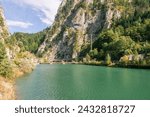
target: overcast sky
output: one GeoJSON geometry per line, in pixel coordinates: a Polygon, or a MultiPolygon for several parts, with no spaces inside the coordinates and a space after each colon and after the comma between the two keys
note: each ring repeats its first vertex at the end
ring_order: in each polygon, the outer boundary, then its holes
{"type": "Polygon", "coordinates": [[[1,3],[4,9],[4,11],[8,26],[11,33],[16,32],[27,32],[31,33],[40,31],[49,26],[53,23],[55,16],[57,12],[57,10],[62,0],[0,0],[1,3]]]}

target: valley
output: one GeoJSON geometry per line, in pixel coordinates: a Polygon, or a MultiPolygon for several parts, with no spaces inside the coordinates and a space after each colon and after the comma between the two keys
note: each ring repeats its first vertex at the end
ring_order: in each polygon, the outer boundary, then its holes
{"type": "MultiPolygon", "coordinates": [[[[66,64],[67,63],[82,64],[98,66],[102,70],[103,67],[99,66],[118,67],[136,68],[143,69],[148,69],[149,71],[150,65],[150,0],[83,0],[63,0],[59,7],[54,21],[52,25],[45,29],[39,32],[35,33],[16,32],[11,34],[8,27],[2,6],[0,8],[0,99],[15,99],[15,90],[15,86],[16,78],[20,77],[33,71],[39,63],[43,64],[45,63],[52,64],[57,62],[58,63],[66,64]],[[10,89],[10,93],[7,97],[8,91],[10,89]]],[[[110,72],[106,70],[105,73],[110,72]]],[[[89,69],[88,72],[92,72],[89,69]]]]}

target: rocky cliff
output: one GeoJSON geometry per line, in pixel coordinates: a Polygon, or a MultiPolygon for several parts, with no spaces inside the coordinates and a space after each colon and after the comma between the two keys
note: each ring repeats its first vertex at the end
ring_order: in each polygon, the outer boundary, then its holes
{"type": "Polygon", "coordinates": [[[94,41],[98,35],[100,31],[110,28],[112,23],[112,20],[121,18],[121,11],[116,8],[114,8],[113,3],[109,0],[106,1],[102,0],[63,0],[58,10],[58,12],[56,16],[55,21],[52,26],[47,35],[45,40],[41,46],[39,47],[38,54],[43,54],[43,55],[48,61],[52,61],[55,59],[63,59],[67,60],[76,58],[79,56],[82,49],[94,41]]]}

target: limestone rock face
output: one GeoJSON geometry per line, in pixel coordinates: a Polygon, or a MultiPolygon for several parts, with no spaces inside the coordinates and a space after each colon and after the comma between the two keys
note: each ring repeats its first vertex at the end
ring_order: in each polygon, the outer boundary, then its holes
{"type": "Polygon", "coordinates": [[[110,28],[112,23],[112,19],[116,19],[121,17],[121,13],[117,9],[113,9],[113,7],[112,3],[108,1],[106,2],[103,0],[97,0],[98,7],[93,5],[95,5],[94,0],[63,0],[63,1],[59,8],[54,22],[45,39],[45,40],[41,46],[39,47],[38,54],[42,54],[48,61],[52,61],[56,59],[62,60],[63,59],[68,60],[72,59],[77,58],[80,54],[82,47],[88,44],[90,44],[91,40],[94,41],[98,35],[100,31],[110,28]]]}

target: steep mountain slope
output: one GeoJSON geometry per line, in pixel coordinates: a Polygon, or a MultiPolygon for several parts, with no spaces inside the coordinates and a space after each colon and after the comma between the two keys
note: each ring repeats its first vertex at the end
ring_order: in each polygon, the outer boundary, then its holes
{"type": "MultiPolygon", "coordinates": [[[[136,53],[143,54],[145,51],[139,51],[146,48],[134,49],[138,46],[145,47],[143,46],[141,42],[145,43],[147,40],[147,46],[149,43],[149,32],[148,34],[149,27],[149,23],[150,1],[148,0],[90,0],[63,0],[63,1],[59,8],[54,22],[51,28],[46,36],[45,40],[38,50],[38,54],[44,56],[48,61],[52,61],[58,59],[63,60],[61,59],[69,60],[77,58],[83,58],[88,53],[92,59],[105,59],[105,57],[109,52],[114,60],[119,60],[122,56],[136,53]],[[119,45],[119,43],[123,43],[122,49],[120,53],[117,53],[114,57],[113,55],[118,51],[115,47],[119,45]],[[141,25],[143,28],[144,32],[140,31],[136,26],[141,25]],[[98,53],[95,58],[92,54],[94,52],[94,48],[96,49],[94,53],[98,53]],[[141,41],[138,36],[138,33],[140,37],[143,34],[147,35],[142,37],[141,41]],[[130,27],[131,25],[135,34],[132,34],[130,27]],[[134,44],[135,46],[131,47],[126,45],[134,44]],[[124,44],[127,40],[128,44],[124,44]],[[132,52],[126,52],[127,50],[132,52]],[[110,40],[108,39],[110,36],[110,40]],[[110,46],[107,45],[111,44],[110,46]],[[114,46],[113,49],[112,45],[114,46]]],[[[122,48],[117,48],[120,49],[122,48]]]]}
{"type": "Polygon", "coordinates": [[[91,35],[94,40],[100,31],[104,29],[110,28],[111,24],[113,18],[116,19],[120,18],[121,14],[121,12],[120,11],[116,9],[112,9],[112,7],[111,3],[107,2],[106,3],[102,0],[98,1],[86,0],[64,0],[60,6],[58,13],[55,19],[55,21],[44,42],[39,49],[38,53],[42,53],[46,51],[45,55],[49,60],[58,59],[69,59],[78,57],[83,45],[86,46],[90,41],[91,35]]]}
{"type": "MultiPolygon", "coordinates": [[[[24,73],[31,71],[34,67],[37,62],[37,60],[35,56],[26,50],[22,51],[21,47],[19,47],[19,45],[20,41],[16,41],[15,42],[14,37],[11,36],[8,30],[2,7],[0,7],[0,77],[9,78],[15,78],[19,76],[24,73]]],[[[26,46],[25,43],[24,46],[26,46]]]]}
{"type": "Polygon", "coordinates": [[[8,57],[7,55],[5,41],[9,36],[9,34],[7,26],[5,20],[4,13],[2,7],[0,7],[0,76],[9,77],[10,75],[11,70],[10,66],[10,62],[8,61],[8,57]]]}
{"type": "MultiPolygon", "coordinates": [[[[34,55],[27,51],[27,49],[23,50],[22,49],[23,47],[28,46],[30,45],[28,44],[23,44],[23,41],[27,41],[31,39],[25,38],[24,39],[26,40],[20,40],[22,39],[18,35],[16,40],[15,38],[16,36],[11,36],[8,30],[2,7],[0,7],[0,100],[3,99],[3,100],[14,99],[16,98],[15,91],[15,86],[13,80],[13,78],[16,78],[24,74],[24,73],[31,72],[37,63],[38,60],[37,59],[34,55]],[[21,43],[22,45],[22,46],[20,45],[21,43]]],[[[35,37],[39,34],[31,34],[30,36],[29,34],[29,38],[34,37],[35,37]]],[[[44,36],[40,33],[39,35],[43,37],[44,36]]],[[[38,44],[38,42],[35,43],[38,44]]],[[[27,36],[28,37],[28,33],[27,36]]],[[[26,37],[25,35],[24,37],[26,37]]],[[[30,44],[32,44],[31,42],[30,44]]]]}
{"type": "Polygon", "coordinates": [[[7,78],[11,76],[12,74],[11,63],[9,62],[6,50],[5,40],[9,37],[9,34],[8,29],[6,24],[4,15],[3,10],[0,6],[0,100],[9,99],[15,99],[15,91],[14,86],[12,82],[8,80],[3,78],[3,77],[7,78]]]}

